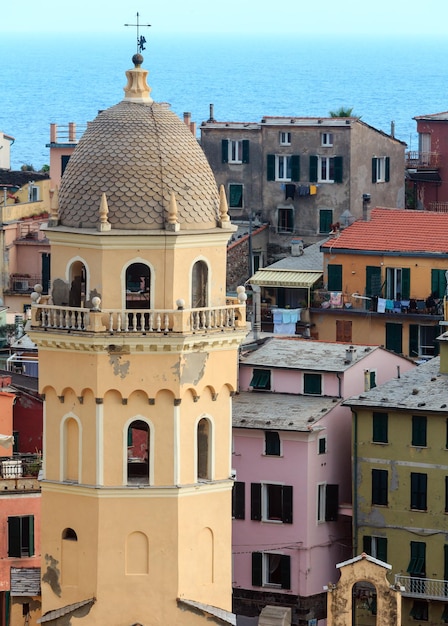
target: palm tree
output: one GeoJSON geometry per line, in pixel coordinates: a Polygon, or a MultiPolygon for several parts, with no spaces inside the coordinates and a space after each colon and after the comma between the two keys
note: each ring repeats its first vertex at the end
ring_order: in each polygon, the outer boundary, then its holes
{"type": "Polygon", "coordinates": [[[335,118],[339,118],[356,117],[352,115],[353,109],[353,107],[340,107],[340,108],[334,111],[329,111],[329,113],[330,117],[335,118]]]}

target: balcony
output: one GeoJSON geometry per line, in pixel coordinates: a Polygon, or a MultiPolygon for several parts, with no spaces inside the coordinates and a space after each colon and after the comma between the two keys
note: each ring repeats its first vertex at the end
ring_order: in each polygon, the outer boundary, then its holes
{"type": "Polygon", "coordinates": [[[448,213],[448,202],[430,202],[428,205],[428,210],[431,211],[443,213],[448,213]]]}
{"type": "Polygon", "coordinates": [[[38,482],[38,477],[42,464],[42,456],[39,454],[16,454],[10,457],[0,457],[0,492],[15,491],[37,491],[41,489],[38,482]]]}
{"type": "Polygon", "coordinates": [[[408,151],[406,154],[406,168],[411,169],[438,169],[440,166],[440,154],[432,152],[408,151]]]}
{"type": "Polygon", "coordinates": [[[362,295],[358,293],[333,292],[322,290],[315,290],[312,294],[311,308],[321,311],[339,311],[344,310],[348,312],[361,313],[400,315],[400,314],[436,317],[442,318],[444,314],[444,305],[443,300],[439,300],[433,308],[427,309],[425,299],[412,299],[397,301],[393,301],[393,309],[387,309],[383,312],[379,312],[374,298],[362,295]]]}
{"type": "Polygon", "coordinates": [[[31,293],[35,285],[42,282],[42,276],[38,275],[24,274],[15,273],[10,276],[9,280],[8,291],[11,293],[31,293]]]}
{"type": "Polygon", "coordinates": [[[405,576],[398,574],[395,577],[395,584],[400,586],[402,589],[401,594],[405,597],[426,599],[448,601],[448,580],[441,580],[425,578],[405,576]]]}

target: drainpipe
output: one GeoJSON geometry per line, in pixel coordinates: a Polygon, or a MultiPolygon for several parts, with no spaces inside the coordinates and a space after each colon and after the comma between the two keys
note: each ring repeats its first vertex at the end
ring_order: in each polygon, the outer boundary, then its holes
{"type": "Polygon", "coordinates": [[[340,372],[337,372],[336,374],[338,381],[338,397],[341,398],[342,396],[342,383],[341,376],[340,372]]]}
{"type": "Polygon", "coordinates": [[[353,474],[352,478],[353,488],[353,501],[352,505],[353,521],[352,530],[353,528],[353,557],[357,556],[358,552],[357,533],[357,522],[358,514],[357,516],[358,498],[358,417],[357,412],[352,410],[353,422],[353,474]]]}

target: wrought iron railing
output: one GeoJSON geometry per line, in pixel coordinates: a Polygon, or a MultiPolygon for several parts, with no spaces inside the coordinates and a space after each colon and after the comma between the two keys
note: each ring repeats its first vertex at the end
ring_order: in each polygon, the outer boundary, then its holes
{"type": "Polygon", "coordinates": [[[440,167],[440,153],[430,152],[410,151],[406,153],[406,168],[423,168],[432,169],[440,167]]]}

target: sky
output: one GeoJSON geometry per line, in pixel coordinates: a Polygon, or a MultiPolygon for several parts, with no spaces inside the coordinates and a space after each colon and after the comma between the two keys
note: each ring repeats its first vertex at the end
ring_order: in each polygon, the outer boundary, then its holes
{"type": "Polygon", "coordinates": [[[1,9],[3,31],[9,34],[82,33],[125,33],[124,23],[136,23],[136,15],[139,11],[141,24],[152,24],[151,29],[142,28],[141,33],[147,36],[148,31],[161,34],[196,33],[299,35],[316,34],[417,36],[424,35],[442,36],[448,34],[448,0],[428,0],[423,6],[415,0],[376,0],[372,3],[361,0],[343,3],[332,0],[320,0],[313,2],[306,0],[285,0],[277,4],[271,0],[170,0],[163,2],[140,2],[134,7],[120,0],[45,0],[39,2],[32,0],[13,1],[6,0],[1,9]]]}

